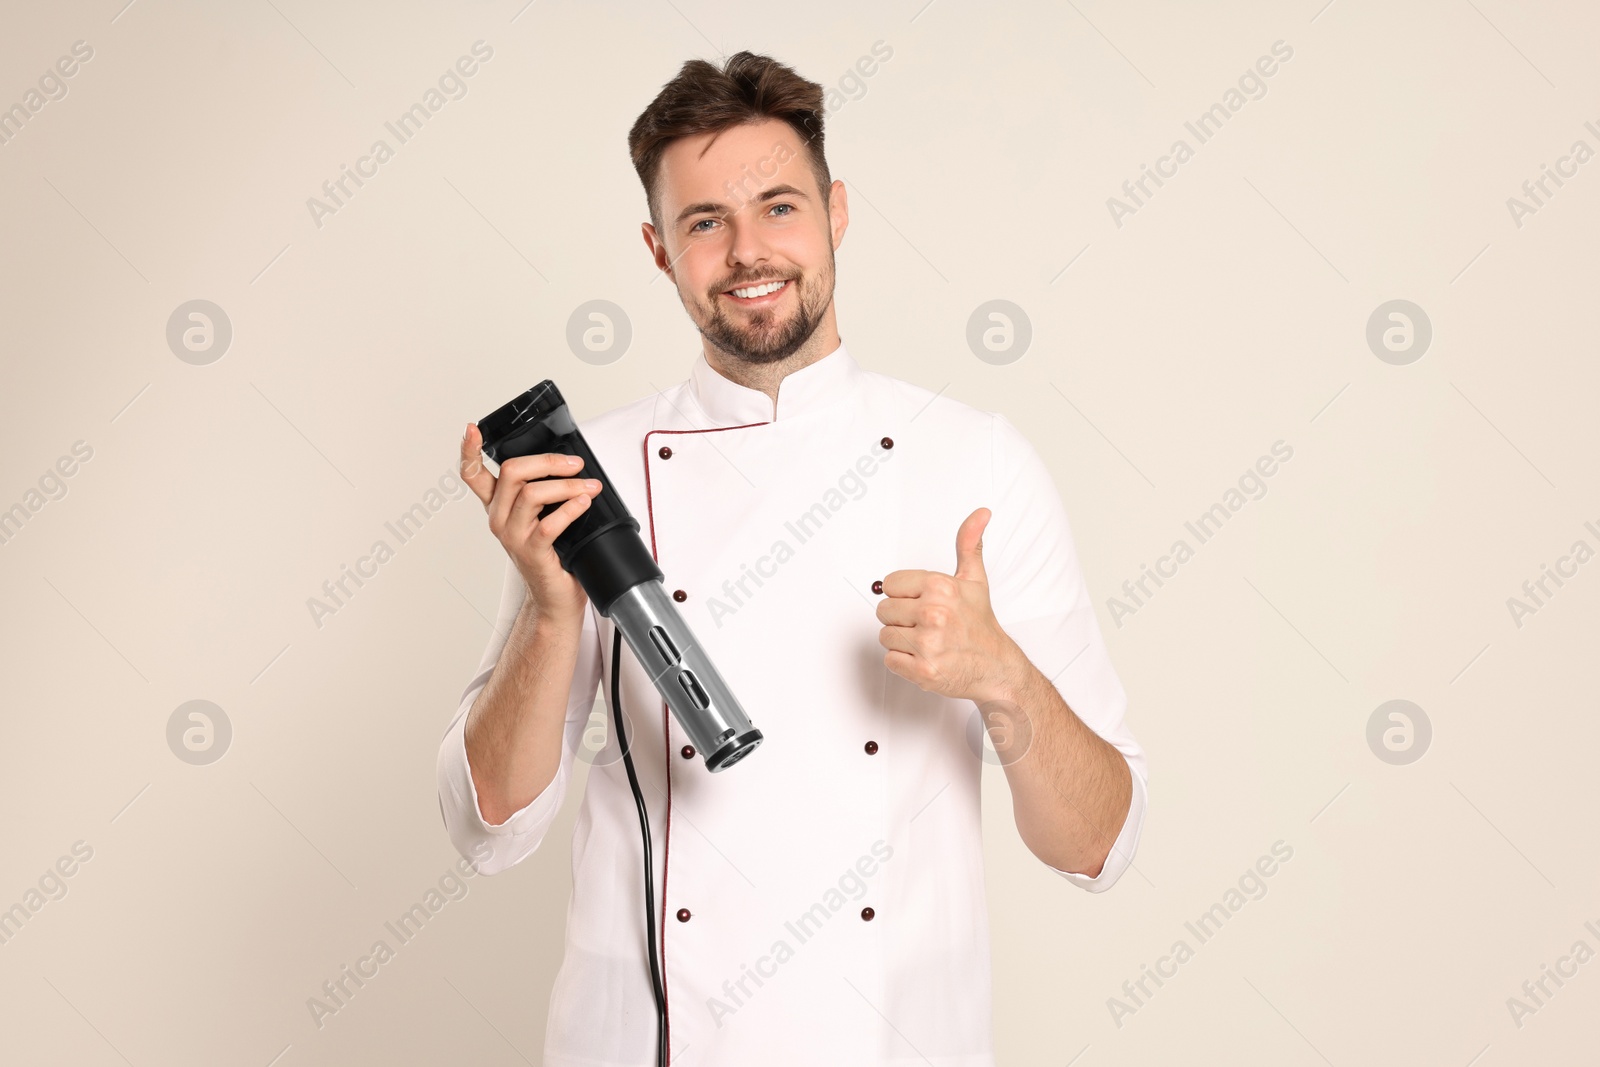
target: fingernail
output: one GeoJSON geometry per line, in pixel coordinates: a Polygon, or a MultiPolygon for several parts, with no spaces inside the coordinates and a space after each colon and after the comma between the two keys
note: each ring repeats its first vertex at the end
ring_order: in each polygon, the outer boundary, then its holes
{"type": "Polygon", "coordinates": [[[598,480],[591,479],[584,481],[584,485],[587,490],[594,491],[599,491],[601,488],[601,484],[598,480]]]}

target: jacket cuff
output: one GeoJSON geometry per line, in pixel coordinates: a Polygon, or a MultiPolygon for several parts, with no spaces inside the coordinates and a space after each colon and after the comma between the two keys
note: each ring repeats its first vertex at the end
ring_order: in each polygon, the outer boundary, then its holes
{"type": "Polygon", "coordinates": [[[480,861],[481,873],[492,874],[510,867],[535,850],[558,813],[565,793],[566,766],[560,765],[550,783],[526,805],[497,824],[488,822],[483,815],[465,749],[464,727],[467,716],[462,714],[440,747],[438,770],[441,789],[441,807],[446,829],[454,845],[463,856],[482,856],[484,842],[490,847],[490,855],[480,861]]]}

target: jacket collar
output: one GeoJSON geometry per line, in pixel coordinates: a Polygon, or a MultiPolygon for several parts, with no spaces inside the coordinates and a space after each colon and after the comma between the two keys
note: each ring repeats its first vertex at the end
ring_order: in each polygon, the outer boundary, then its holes
{"type": "Polygon", "coordinates": [[[689,384],[691,394],[714,425],[730,426],[786,420],[823,408],[855,392],[860,383],[861,370],[842,342],[826,356],[784,377],[780,382],[775,413],[773,401],[763,392],[732,381],[711,366],[702,350],[692,366],[689,384]]]}

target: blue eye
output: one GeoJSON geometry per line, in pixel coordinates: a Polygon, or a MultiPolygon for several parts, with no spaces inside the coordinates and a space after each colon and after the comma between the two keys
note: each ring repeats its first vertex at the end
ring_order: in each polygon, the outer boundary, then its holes
{"type": "Polygon", "coordinates": [[[794,210],[793,206],[788,204],[779,204],[774,206],[773,210],[775,211],[780,208],[787,209],[787,213],[792,213],[794,210]]]}
{"type": "Polygon", "coordinates": [[[699,228],[702,224],[715,221],[714,219],[703,219],[691,226],[690,233],[703,232],[699,228]]]}

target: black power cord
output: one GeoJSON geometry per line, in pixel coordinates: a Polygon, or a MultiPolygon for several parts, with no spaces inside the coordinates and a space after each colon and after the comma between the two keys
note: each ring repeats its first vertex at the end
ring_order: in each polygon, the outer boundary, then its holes
{"type": "Polygon", "coordinates": [[[614,628],[611,680],[611,698],[616,734],[637,808],[642,832],[646,923],[650,971],[657,1013],[657,1045],[656,1062],[659,1067],[667,1067],[667,1053],[665,1026],[666,1012],[661,972],[657,955],[653,891],[653,865],[651,853],[651,837],[646,806],[639,785],[631,753],[631,745],[624,729],[619,686],[622,634],[620,628],[614,628]]]}

